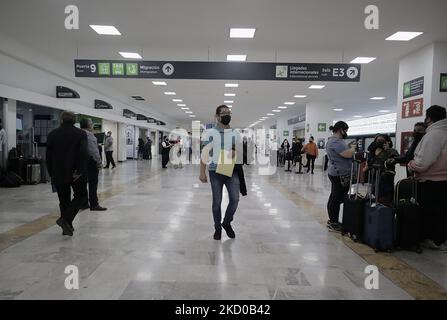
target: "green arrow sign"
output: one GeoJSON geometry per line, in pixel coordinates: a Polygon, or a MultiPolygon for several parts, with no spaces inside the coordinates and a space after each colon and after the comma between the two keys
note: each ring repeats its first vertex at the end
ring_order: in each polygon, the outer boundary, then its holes
{"type": "Polygon", "coordinates": [[[326,123],[318,123],[318,131],[321,132],[326,132],[326,125],[327,127],[326,123]]]}

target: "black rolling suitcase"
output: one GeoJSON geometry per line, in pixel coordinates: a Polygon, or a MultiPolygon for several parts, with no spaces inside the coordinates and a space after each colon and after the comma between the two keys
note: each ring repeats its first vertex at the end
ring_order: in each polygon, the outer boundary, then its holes
{"type": "Polygon", "coordinates": [[[395,191],[394,204],[396,219],[396,247],[399,249],[414,251],[418,253],[422,253],[422,250],[420,246],[420,230],[421,218],[420,207],[417,201],[417,186],[418,184],[416,180],[412,178],[408,178],[400,181],[396,184],[395,191]]]}
{"type": "Polygon", "coordinates": [[[351,238],[355,241],[361,241],[363,236],[364,220],[364,215],[365,205],[366,201],[364,197],[360,196],[358,191],[359,187],[360,173],[361,168],[360,161],[354,160],[352,166],[351,170],[350,189],[349,194],[345,196],[343,208],[342,231],[342,235],[349,234],[351,238]],[[354,195],[351,194],[352,188],[352,182],[354,179],[354,167],[357,166],[357,174],[356,179],[357,181],[354,195]]]}

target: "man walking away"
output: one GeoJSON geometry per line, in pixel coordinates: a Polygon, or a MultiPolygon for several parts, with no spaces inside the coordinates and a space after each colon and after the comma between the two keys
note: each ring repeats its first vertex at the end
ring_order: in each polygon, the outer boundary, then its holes
{"type": "Polygon", "coordinates": [[[87,166],[88,178],[89,204],[85,203],[84,208],[90,207],[90,211],[103,211],[108,210],[100,206],[98,202],[97,191],[98,183],[99,169],[102,168],[102,161],[100,157],[99,151],[97,147],[97,140],[92,131],[92,120],[88,118],[83,118],[80,122],[80,126],[85,132],[87,136],[88,152],[89,157],[87,166]]]}
{"type": "Polygon", "coordinates": [[[447,249],[447,152],[447,122],[446,109],[440,106],[434,105],[427,109],[425,123],[427,127],[426,133],[422,140],[417,147],[414,154],[414,159],[408,165],[408,169],[415,172],[415,178],[419,181],[418,196],[418,201],[422,210],[422,219],[421,223],[422,229],[421,240],[425,240],[424,245],[433,249],[447,249]]]}
{"type": "Polygon", "coordinates": [[[162,168],[165,169],[167,168],[167,165],[169,161],[169,156],[170,150],[173,146],[170,142],[168,137],[166,136],[164,136],[164,140],[162,143],[162,168]]]}
{"type": "Polygon", "coordinates": [[[113,143],[112,132],[108,130],[107,135],[105,141],[104,149],[106,156],[106,166],[103,168],[109,168],[110,164],[112,164],[112,168],[113,170],[116,166],[113,157],[113,143]]]}
{"type": "Polygon", "coordinates": [[[52,183],[56,188],[60,204],[61,216],[56,222],[63,229],[63,235],[67,235],[72,236],[74,229],[72,223],[74,219],[81,207],[87,200],[87,163],[88,159],[87,140],[87,136],[84,131],[75,127],[76,116],[72,112],[64,111],[61,116],[61,123],[60,127],[53,130],[48,134],[47,143],[46,158],[48,171],[51,178],[52,183]],[[71,199],[71,189],[73,189],[73,199],[71,199]]]}

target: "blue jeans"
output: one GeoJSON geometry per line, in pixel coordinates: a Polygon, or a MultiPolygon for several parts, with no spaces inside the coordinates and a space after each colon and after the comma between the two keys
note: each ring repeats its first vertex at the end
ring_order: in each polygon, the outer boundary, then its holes
{"type": "Polygon", "coordinates": [[[222,196],[223,186],[225,185],[227,189],[229,197],[229,203],[225,213],[225,216],[223,222],[226,225],[231,223],[234,215],[237,209],[239,200],[240,184],[239,178],[237,173],[233,173],[233,176],[231,178],[218,174],[214,171],[209,171],[210,182],[213,196],[212,207],[214,222],[216,230],[221,230],[221,210],[222,196]]]}

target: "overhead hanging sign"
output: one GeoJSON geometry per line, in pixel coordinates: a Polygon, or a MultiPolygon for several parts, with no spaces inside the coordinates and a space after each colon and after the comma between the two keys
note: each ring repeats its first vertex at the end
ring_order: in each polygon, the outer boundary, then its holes
{"type": "Polygon", "coordinates": [[[360,82],[361,64],[305,63],[272,63],[228,62],[199,62],[147,61],[127,61],[105,60],[85,60],[75,59],[74,64],[76,77],[107,78],[152,78],[191,79],[211,79],[234,80],[269,80],[292,81],[323,81],[360,82]]]}
{"type": "Polygon", "coordinates": [[[296,124],[301,122],[305,122],[306,118],[306,115],[304,114],[302,114],[298,116],[288,120],[288,125],[291,125],[296,124]]]}
{"type": "Polygon", "coordinates": [[[424,77],[421,77],[404,83],[403,92],[403,97],[404,99],[416,96],[421,95],[424,93],[424,77]]]}
{"type": "Polygon", "coordinates": [[[62,86],[56,86],[56,98],[80,98],[80,97],[79,93],[72,89],[62,86]]]}
{"type": "Polygon", "coordinates": [[[132,118],[137,116],[136,113],[135,113],[132,111],[128,109],[123,109],[123,116],[127,118],[132,118]]]}
{"type": "Polygon", "coordinates": [[[102,100],[95,99],[94,103],[95,105],[94,109],[113,109],[112,105],[102,100]]]}

